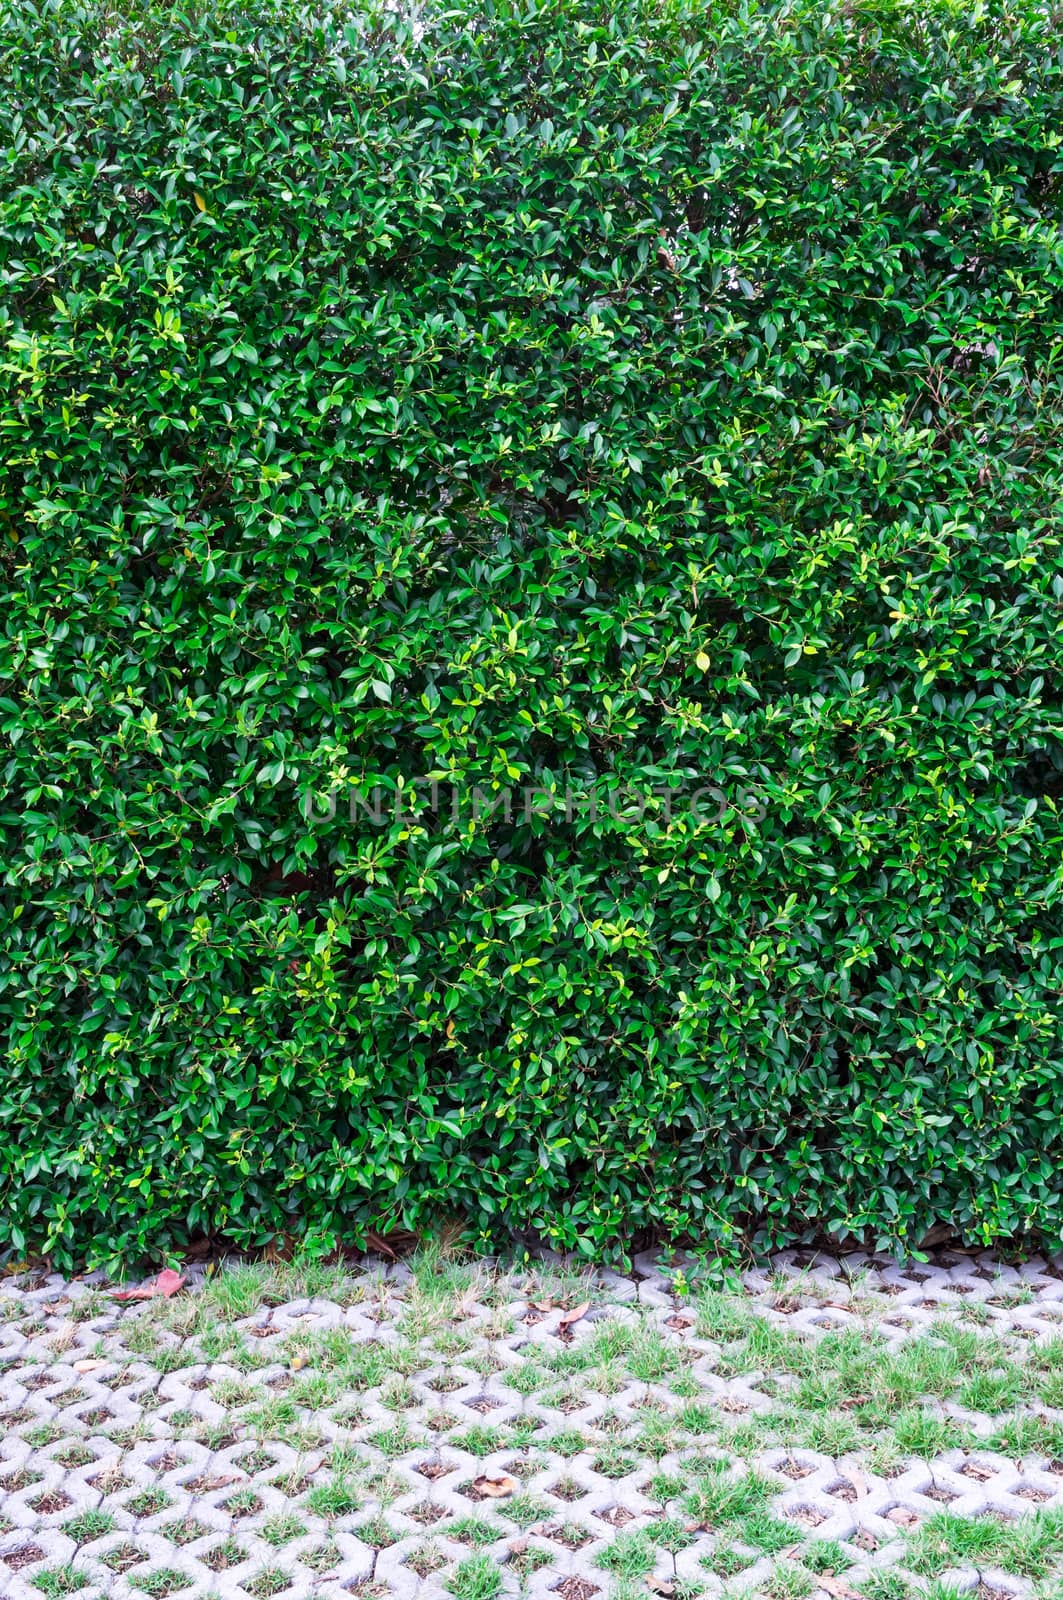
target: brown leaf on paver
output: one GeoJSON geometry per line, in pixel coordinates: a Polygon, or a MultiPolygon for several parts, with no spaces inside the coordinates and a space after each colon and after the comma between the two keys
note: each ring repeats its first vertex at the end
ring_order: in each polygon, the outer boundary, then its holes
{"type": "Polygon", "coordinates": [[[438,1459],[423,1462],[416,1465],[414,1470],[431,1482],[440,1478],[455,1470],[454,1465],[445,1463],[438,1459]]]}
{"type": "Polygon", "coordinates": [[[213,1492],[237,1482],[244,1481],[245,1474],[234,1474],[220,1475],[202,1474],[185,1481],[182,1487],[192,1494],[203,1494],[213,1492]]]}
{"type": "Polygon", "coordinates": [[[91,1372],[107,1364],[105,1360],[96,1358],[87,1358],[73,1363],[73,1370],[80,1374],[91,1372]]]}
{"type": "Polygon", "coordinates": [[[665,1326],[676,1331],[684,1331],[688,1329],[693,1325],[691,1319],[681,1316],[677,1314],[665,1319],[665,1326]]]}
{"type": "Polygon", "coordinates": [[[676,1591],[674,1580],[664,1579],[651,1574],[644,1579],[646,1587],[652,1592],[663,1597],[667,1600],[673,1600],[676,1591]]]}
{"type": "Polygon", "coordinates": [[[564,1339],[570,1339],[572,1326],[586,1315],[590,1308],[590,1301],[585,1301],[562,1315],[558,1323],[558,1336],[564,1339]]]}
{"type": "Polygon", "coordinates": [[[817,1574],[815,1578],[816,1586],[830,1595],[835,1596],[837,1600],[861,1600],[858,1591],[851,1587],[845,1579],[828,1572],[817,1574]]]}
{"type": "Polygon", "coordinates": [[[891,1508],[885,1513],[886,1518],[899,1526],[910,1528],[916,1526],[919,1521],[918,1515],[909,1508],[899,1505],[891,1508]]]}
{"type": "Polygon", "coordinates": [[[113,1299],[123,1302],[145,1300],[161,1297],[170,1298],[189,1282],[182,1274],[172,1269],[164,1269],[156,1277],[130,1289],[110,1291],[113,1299]]]}
{"type": "Polygon", "coordinates": [[[29,1544],[1,1553],[0,1558],[12,1571],[20,1571],[23,1567],[44,1559],[44,1552],[39,1546],[29,1544]]]}
{"type": "Polygon", "coordinates": [[[507,1498],[519,1489],[519,1481],[506,1473],[498,1476],[482,1475],[473,1480],[470,1489],[479,1498],[507,1498]]]}

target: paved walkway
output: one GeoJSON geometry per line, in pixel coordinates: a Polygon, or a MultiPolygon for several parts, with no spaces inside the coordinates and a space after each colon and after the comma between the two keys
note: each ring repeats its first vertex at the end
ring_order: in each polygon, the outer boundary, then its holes
{"type": "Polygon", "coordinates": [[[560,1267],[502,1271],[436,1257],[339,1276],[320,1270],[312,1298],[292,1299],[294,1278],[255,1268],[224,1270],[168,1300],[118,1306],[97,1282],[11,1279],[0,1285],[0,1600],[40,1600],[41,1595],[317,1600],[397,1596],[559,1595],[565,1600],[634,1595],[905,1600],[910,1596],[1063,1597],[1063,1269],[1038,1258],[1016,1269],[979,1255],[944,1256],[936,1265],[903,1269],[860,1255],[839,1260],[791,1252],[727,1286],[704,1287],[687,1271],[639,1256],[633,1277],[578,1278],[560,1267]]]}

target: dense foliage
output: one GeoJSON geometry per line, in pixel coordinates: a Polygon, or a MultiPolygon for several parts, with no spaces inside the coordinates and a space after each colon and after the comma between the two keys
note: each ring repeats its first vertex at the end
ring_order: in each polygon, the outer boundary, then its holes
{"type": "Polygon", "coordinates": [[[273,0],[121,16],[105,1],[0,0],[3,674],[0,1248],[50,1250],[59,1263],[161,1252],[211,1228],[247,1246],[290,1231],[319,1244],[458,1212],[484,1238],[529,1229],[590,1253],[626,1245],[643,1230],[766,1243],[826,1230],[903,1243],[945,1219],[973,1240],[1063,1231],[1062,827],[1063,65],[1058,17],[1030,0],[541,0],[491,0],[409,18],[273,0]]]}

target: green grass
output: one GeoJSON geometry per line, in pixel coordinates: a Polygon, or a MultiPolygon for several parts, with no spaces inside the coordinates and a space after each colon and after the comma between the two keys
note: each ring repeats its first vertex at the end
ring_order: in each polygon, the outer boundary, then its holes
{"type": "Polygon", "coordinates": [[[502,1575],[497,1564],[490,1556],[483,1553],[470,1556],[459,1562],[445,1579],[445,1586],[456,1600],[493,1600],[503,1586],[502,1575]]]}
{"type": "Polygon", "coordinates": [[[1023,1578],[1043,1578],[1063,1555],[1063,1509],[1038,1511],[1010,1521],[989,1515],[972,1518],[961,1517],[946,1511],[928,1520],[910,1539],[907,1561],[913,1573],[933,1577],[948,1567],[970,1565],[991,1565],[1023,1578]]]}

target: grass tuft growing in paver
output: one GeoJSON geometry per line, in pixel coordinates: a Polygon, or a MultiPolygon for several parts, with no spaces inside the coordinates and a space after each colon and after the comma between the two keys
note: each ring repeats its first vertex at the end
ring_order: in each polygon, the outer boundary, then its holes
{"type": "Polygon", "coordinates": [[[87,1575],[70,1565],[60,1567],[46,1568],[34,1573],[30,1581],[32,1585],[50,1600],[54,1597],[72,1594],[87,1586],[90,1580],[87,1575]]]}
{"type": "Polygon", "coordinates": [[[503,1578],[497,1562],[490,1556],[482,1553],[463,1558],[446,1576],[444,1581],[446,1589],[458,1600],[493,1600],[503,1586],[503,1578]]]}

